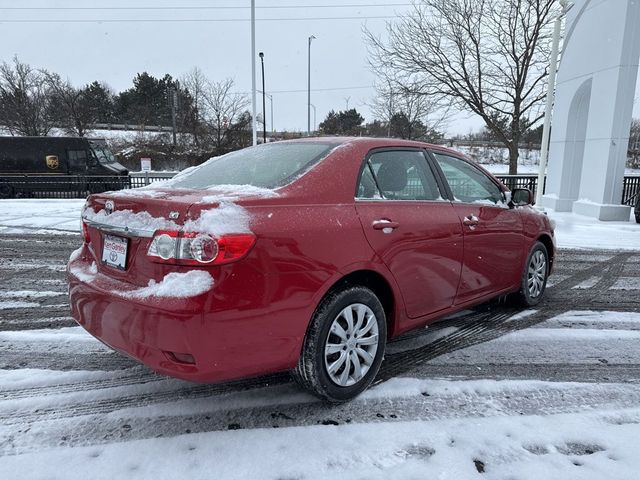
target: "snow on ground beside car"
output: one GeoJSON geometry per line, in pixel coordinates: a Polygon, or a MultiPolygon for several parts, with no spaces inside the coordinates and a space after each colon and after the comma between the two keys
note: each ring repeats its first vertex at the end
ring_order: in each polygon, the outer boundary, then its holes
{"type": "Polygon", "coordinates": [[[547,212],[549,217],[556,222],[556,239],[559,247],[564,248],[597,249],[636,250],[640,248],[640,224],[635,223],[632,209],[628,222],[602,221],[590,217],[564,212],[558,212],[549,209],[547,212]]]}
{"type": "Polygon", "coordinates": [[[86,200],[80,199],[25,199],[7,200],[0,200],[0,233],[10,234],[15,233],[43,233],[54,234],[74,233],[81,231],[80,212],[86,200]]]}
{"type": "MultiPolygon", "coordinates": [[[[149,373],[142,366],[112,371],[60,371],[28,368],[0,372],[0,478],[43,479],[183,478],[198,479],[393,479],[436,478],[456,480],[487,479],[516,479],[635,480],[638,474],[637,440],[640,435],[640,385],[599,379],[592,382],[503,379],[478,379],[395,377],[376,385],[345,406],[325,407],[315,398],[287,383],[192,395],[201,387],[149,373]],[[190,432],[192,418],[201,418],[204,429],[220,418],[238,423],[236,427],[190,432]],[[278,428],[270,428],[280,414],[287,421],[278,428]],[[263,415],[267,423],[252,424],[263,415]],[[346,422],[338,412],[348,412],[346,422]]],[[[636,312],[569,311],[524,330],[509,333],[490,341],[449,352],[428,362],[431,366],[469,363],[475,368],[489,361],[506,366],[511,362],[561,365],[569,360],[636,364],[640,318],[636,312]],[[620,329],[596,331],[598,325],[620,329]],[[576,344],[576,331],[583,334],[576,344]]],[[[78,327],[0,332],[0,353],[24,351],[25,359],[58,350],[59,354],[103,354],[109,349],[78,327]]],[[[433,325],[419,343],[413,338],[396,342],[394,349],[415,349],[456,335],[457,328],[433,325]]],[[[535,313],[529,310],[511,317],[510,325],[535,313]]]]}
{"type": "Polygon", "coordinates": [[[215,478],[226,479],[353,479],[385,479],[436,478],[445,479],[516,478],[520,480],[561,479],[599,480],[604,479],[629,480],[637,478],[637,439],[640,432],[640,409],[629,409],[609,412],[564,414],[544,416],[498,416],[487,418],[357,424],[333,426],[319,426],[204,433],[73,448],[55,448],[22,455],[6,456],[0,460],[0,478],[13,478],[17,471],[23,479],[37,478],[60,479],[167,478],[173,475],[195,479],[215,478]]]}

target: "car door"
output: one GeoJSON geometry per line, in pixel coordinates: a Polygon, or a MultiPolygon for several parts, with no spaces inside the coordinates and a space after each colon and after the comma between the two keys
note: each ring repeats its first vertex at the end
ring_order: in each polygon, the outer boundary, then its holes
{"type": "Polygon", "coordinates": [[[515,286],[520,280],[524,247],[523,224],[518,210],[507,206],[503,192],[496,182],[480,169],[463,159],[433,151],[432,154],[447,182],[453,200],[452,205],[463,225],[464,239],[464,258],[461,279],[457,295],[456,303],[461,303],[515,286]]]}
{"type": "Polygon", "coordinates": [[[450,307],[454,301],[462,268],[463,240],[461,223],[451,203],[443,198],[433,170],[427,161],[425,151],[418,149],[386,149],[372,151],[365,160],[360,175],[356,197],[356,209],[368,242],[393,275],[401,291],[408,317],[415,318],[450,307]]]}

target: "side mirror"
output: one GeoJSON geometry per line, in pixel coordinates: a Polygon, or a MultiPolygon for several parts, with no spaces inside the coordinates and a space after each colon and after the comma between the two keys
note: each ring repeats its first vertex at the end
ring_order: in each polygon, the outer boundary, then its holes
{"type": "Polygon", "coordinates": [[[521,188],[517,188],[511,191],[511,202],[513,206],[518,206],[533,205],[533,196],[532,192],[528,189],[521,188]]]}

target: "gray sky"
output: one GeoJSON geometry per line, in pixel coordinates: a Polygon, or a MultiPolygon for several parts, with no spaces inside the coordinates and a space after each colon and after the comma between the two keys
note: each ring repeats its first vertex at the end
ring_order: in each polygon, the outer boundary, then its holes
{"type": "MultiPolygon", "coordinates": [[[[117,91],[130,87],[134,75],[145,70],[157,76],[169,73],[178,78],[197,65],[212,79],[234,78],[239,92],[250,92],[250,1],[216,0],[83,0],[27,0],[19,2],[0,0],[0,60],[10,61],[15,53],[25,63],[55,71],[79,86],[97,79],[105,82],[117,91]]],[[[278,0],[256,0],[256,52],[265,52],[266,91],[273,94],[274,122],[276,130],[306,130],[307,40],[311,34],[318,38],[312,42],[312,103],[317,107],[317,123],[321,122],[330,109],[357,108],[369,122],[372,118],[367,103],[374,97],[374,77],[368,66],[363,27],[382,34],[386,22],[409,8],[410,0],[278,0]],[[342,9],[335,5],[350,5],[342,9]]],[[[482,126],[481,119],[462,114],[449,123],[448,134],[467,133],[482,126]]],[[[256,55],[258,89],[261,81],[259,60],[256,55]]],[[[269,104],[267,100],[267,118],[269,122],[269,104]]],[[[261,112],[260,96],[257,111],[261,112]]]]}
{"type": "MultiPolygon", "coordinates": [[[[250,0],[185,0],[131,1],[115,0],[55,1],[33,0],[20,2],[0,0],[0,59],[9,61],[15,53],[25,63],[55,71],[79,86],[94,80],[104,81],[117,91],[130,87],[134,74],[145,70],[156,76],[168,73],[179,77],[197,65],[212,79],[234,78],[239,92],[250,92],[250,0]],[[88,24],[78,20],[97,20],[88,24]],[[182,22],[167,21],[176,19],[190,20],[182,22]],[[50,23],[51,19],[68,21],[50,23]]],[[[333,0],[326,2],[319,0],[256,0],[256,16],[259,20],[256,24],[256,50],[265,52],[266,92],[273,92],[274,124],[277,129],[306,130],[307,40],[311,34],[318,38],[312,42],[312,102],[317,108],[317,123],[321,122],[330,109],[357,108],[368,121],[372,120],[367,104],[374,95],[374,79],[367,62],[367,51],[362,32],[364,25],[376,32],[382,32],[386,21],[409,8],[410,0],[333,0]],[[352,6],[342,8],[326,5],[348,5],[352,6]],[[299,8],[276,8],[293,5],[299,8]]],[[[451,124],[451,131],[464,133],[482,124],[476,120],[463,118],[451,124]]],[[[257,86],[261,83],[259,59],[257,58],[257,86]]],[[[267,100],[267,118],[269,122],[269,104],[267,100]]],[[[262,105],[258,97],[258,113],[262,105]]]]}

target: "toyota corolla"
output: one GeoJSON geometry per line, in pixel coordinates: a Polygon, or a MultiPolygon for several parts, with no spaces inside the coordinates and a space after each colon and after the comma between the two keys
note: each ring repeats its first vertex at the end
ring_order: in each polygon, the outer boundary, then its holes
{"type": "Polygon", "coordinates": [[[338,403],[354,397],[370,384],[380,368],[388,339],[498,296],[511,294],[528,307],[541,300],[555,257],[554,231],[546,216],[532,208],[529,190],[509,190],[486,171],[452,150],[423,143],[389,139],[317,138],[267,144],[233,152],[183,172],[170,181],[145,188],[90,196],[82,213],[84,243],[70,258],[68,270],[72,315],[81,326],[106,344],[161,373],[197,382],[214,382],[289,370],[301,385],[325,400],[338,403]]]}

